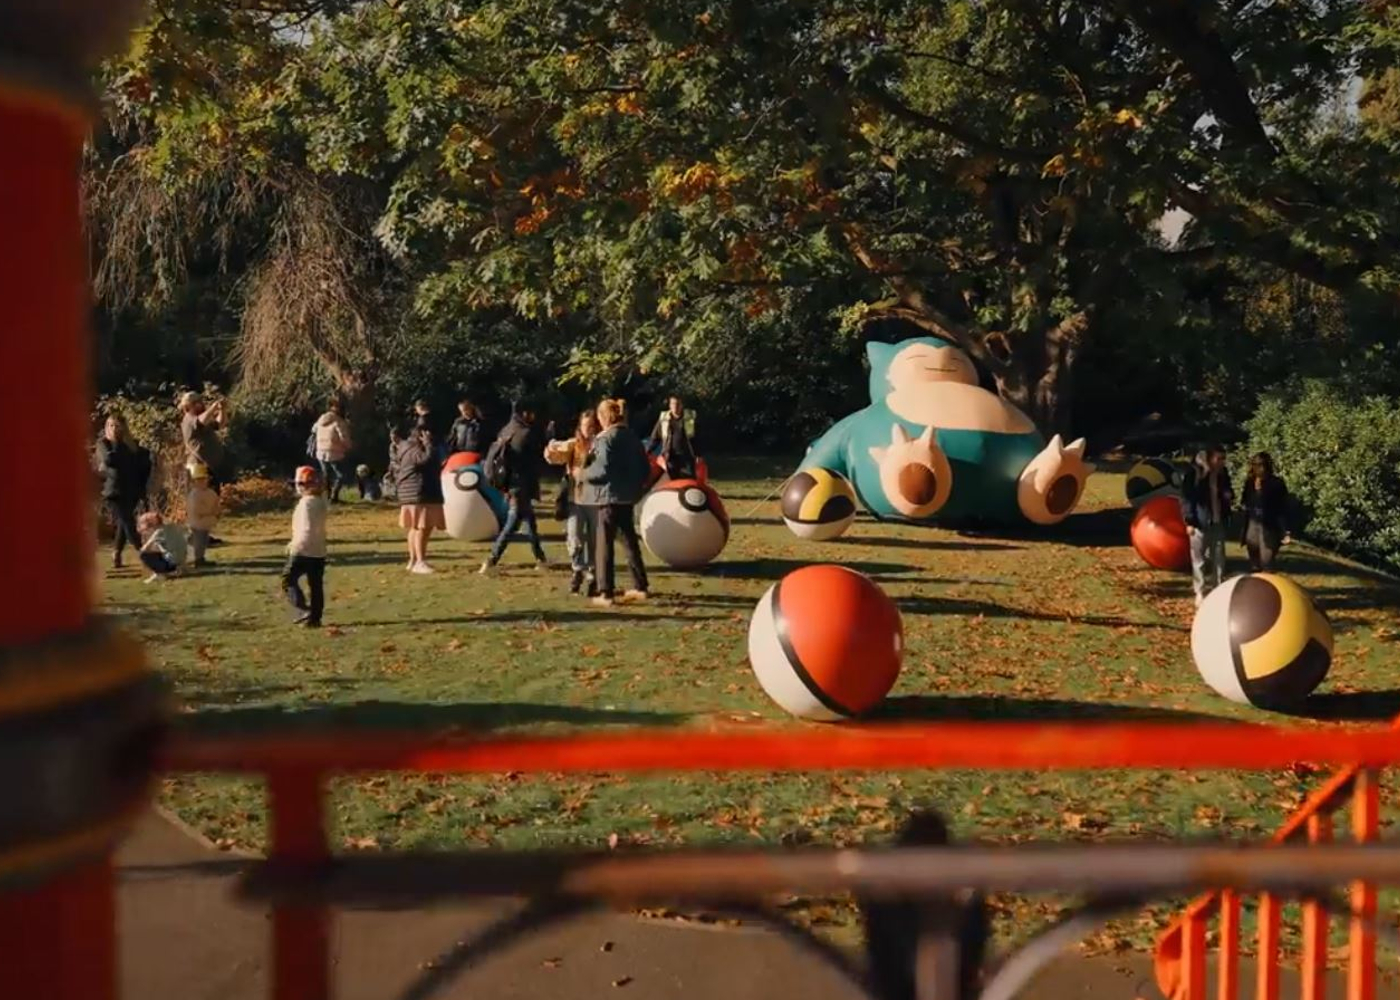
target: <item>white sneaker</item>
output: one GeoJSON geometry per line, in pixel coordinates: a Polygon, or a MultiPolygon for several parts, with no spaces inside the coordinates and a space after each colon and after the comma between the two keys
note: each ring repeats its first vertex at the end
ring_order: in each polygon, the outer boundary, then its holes
{"type": "Polygon", "coordinates": [[[162,576],[153,573],[142,582],[145,584],[152,584],[160,582],[162,576]]]}
{"type": "Polygon", "coordinates": [[[479,575],[488,576],[494,576],[496,572],[496,566],[489,561],[483,563],[478,571],[479,575]]]}
{"type": "Polygon", "coordinates": [[[430,565],[425,562],[417,562],[411,570],[412,573],[420,575],[430,575],[436,572],[430,565]]]}

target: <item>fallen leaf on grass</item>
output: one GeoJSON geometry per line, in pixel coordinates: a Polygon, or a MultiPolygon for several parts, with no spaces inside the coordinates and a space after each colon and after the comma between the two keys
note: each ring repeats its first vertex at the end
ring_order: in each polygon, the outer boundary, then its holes
{"type": "Polygon", "coordinates": [[[605,941],[600,947],[600,952],[607,953],[613,951],[615,946],[613,941],[605,941]]]}
{"type": "Polygon", "coordinates": [[[624,976],[620,978],[612,981],[611,985],[618,988],[626,986],[633,982],[633,977],[629,976],[624,976]]]}
{"type": "Polygon", "coordinates": [[[379,843],[376,837],[369,836],[356,838],[352,837],[344,839],[344,847],[351,849],[374,849],[379,847],[379,843]]]}
{"type": "Polygon", "coordinates": [[[557,957],[547,958],[541,963],[543,968],[558,968],[562,963],[562,959],[557,957]]]}

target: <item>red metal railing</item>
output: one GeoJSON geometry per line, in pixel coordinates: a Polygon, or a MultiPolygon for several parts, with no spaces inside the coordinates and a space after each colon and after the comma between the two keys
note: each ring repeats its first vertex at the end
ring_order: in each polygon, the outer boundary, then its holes
{"type": "MultiPolygon", "coordinates": [[[[1239,990],[1241,896],[1225,890],[1206,893],[1191,902],[1159,938],[1154,961],[1157,985],[1171,1000],[1207,1000],[1208,928],[1212,918],[1219,918],[1215,996],[1220,1000],[1236,1000],[1239,990]]],[[[1349,806],[1352,840],[1362,844],[1376,841],[1379,831],[1379,775],[1377,769],[1353,765],[1342,769],[1314,792],[1271,838],[1273,844],[1299,843],[1322,844],[1333,840],[1334,816],[1349,806]]],[[[1377,885],[1358,881],[1351,886],[1347,957],[1347,1000],[1369,1000],[1375,993],[1377,885]]],[[[1304,1000],[1320,1000],[1325,996],[1330,925],[1327,910],[1318,902],[1304,902],[1302,909],[1301,946],[1301,992],[1304,1000]]],[[[1281,906],[1275,897],[1264,893],[1257,904],[1255,1000],[1277,1000],[1279,989],[1281,906]]],[[[1400,727],[1400,718],[1391,727],[1400,727]]]]}
{"type": "MultiPolygon", "coordinates": [[[[1374,767],[1400,759],[1400,730],[1297,730],[1235,725],[1131,725],[950,724],[946,725],[716,733],[664,731],[629,731],[604,735],[433,740],[399,735],[232,736],[176,739],[163,759],[166,769],[252,773],[267,777],[271,828],[269,861],[300,865],[330,858],[323,804],[326,780],[339,773],[396,771],[468,773],[535,772],[542,773],[930,768],[1070,769],[1117,768],[1286,768],[1303,758],[1318,764],[1362,760],[1333,777],[1273,839],[1280,844],[1306,837],[1313,845],[1330,840],[1332,812],[1351,801],[1356,840],[1375,840],[1379,802],[1374,767]]],[[[1157,956],[1158,979],[1169,996],[1205,1000],[1207,919],[1220,916],[1220,998],[1235,998],[1240,934],[1240,894],[1222,890],[1199,898],[1164,937],[1157,956]]],[[[275,900],[273,938],[276,1000],[321,1000],[330,996],[330,910],[323,902],[275,900]]],[[[1350,1000],[1371,1000],[1375,981],[1375,885],[1353,885],[1352,947],[1350,1000]]],[[[1304,998],[1321,1000],[1325,982],[1328,916],[1321,904],[1304,904],[1304,998]]],[[[1266,894],[1260,901],[1258,998],[1276,1000],[1279,980],[1279,900],[1266,894]]]]}

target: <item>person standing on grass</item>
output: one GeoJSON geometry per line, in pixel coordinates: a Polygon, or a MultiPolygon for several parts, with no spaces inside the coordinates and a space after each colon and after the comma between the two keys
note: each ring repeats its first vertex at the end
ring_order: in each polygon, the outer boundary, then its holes
{"type": "Polygon", "coordinates": [[[581,412],[575,434],[571,439],[551,441],[546,448],[545,459],[553,465],[564,465],[567,503],[566,538],[571,570],[570,593],[577,594],[583,587],[586,578],[597,578],[592,571],[592,520],[587,509],[581,502],[584,486],[582,473],[589,460],[593,441],[599,430],[595,410],[589,409],[581,412]]]}
{"type": "Polygon", "coordinates": [[[1288,528],[1288,509],[1290,498],[1285,482],[1275,474],[1273,459],[1269,453],[1261,452],[1252,456],[1243,489],[1241,504],[1245,519],[1242,541],[1247,551],[1251,572],[1267,572],[1273,569],[1279,549],[1292,541],[1288,528]]]}
{"type": "Polygon", "coordinates": [[[350,425],[343,415],[339,399],[330,399],[326,412],[321,415],[313,426],[315,438],[315,454],[329,503],[337,503],[344,478],[342,464],[353,446],[350,425]]]}
{"type": "Polygon", "coordinates": [[[186,392],[181,396],[179,407],[182,413],[181,434],[186,452],[186,466],[201,464],[209,471],[209,486],[218,493],[224,481],[224,445],[219,433],[226,425],[226,417],[222,400],[218,400],[207,406],[197,392],[186,392]]]}
{"type": "Polygon", "coordinates": [[[393,465],[397,474],[397,498],[400,505],[400,524],[406,531],[409,556],[407,570],[420,576],[436,572],[426,561],[427,548],[434,530],[445,530],[446,526],[440,477],[441,466],[437,456],[438,448],[425,416],[420,416],[417,424],[396,447],[393,465]]]}
{"type": "Polygon", "coordinates": [[[287,548],[288,559],[281,576],[281,585],[286,598],[295,610],[294,623],[310,628],[321,627],[324,607],[324,579],[326,566],[328,503],[324,495],[319,471],[311,466],[301,466],[296,470],[295,483],[299,499],[292,518],[292,536],[287,548]],[[307,583],[308,594],[302,592],[301,582],[304,577],[307,583]]]}
{"type": "Polygon", "coordinates": [[[594,519],[594,568],[597,593],[592,600],[601,607],[614,604],[615,582],[615,544],[618,534],[622,536],[633,586],[624,596],[627,600],[642,601],[648,598],[648,582],[634,519],[634,506],[640,499],[650,471],[650,464],[641,440],[623,421],[624,407],[619,400],[606,400],[596,409],[601,431],[594,440],[591,459],[582,471],[583,489],[580,494],[580,503],[589,509],[594,519]]]}
{"type": "Polygon", "coordinates": [[[187,472],[190,482],[190,489],[186,498],[186,519],[193,558],[192,565],[196,568],[204,568],[210,565],[205,555],[212,532],[216,525],[220,514],[220,498],[209,486],[207,468],[197,464],[188,467],[187,472]]]}
{"type": "Polygon", "coordinates": [[[1193,465],[1184,478],[1180,503],[1183,518],[1188,530],[1196,606],[1200,606],[1209,590],[1223,582],[1226,571],[1226,534],[1234,500],[1234,494],[1226,464],[1226,451],[1221,445],[1212,445],[1198,454],[1193,465]]]}
{"type": "Polygon", "coordinates": [[[516,404],[511,420],[502,431],[485,460],[488,470],[499,463],[504,468],[504,480],[499,486],[508,496],[508,513],[488,557],[478,572],[487,576],[494,570],[515,533],[523,525],[538,569],[549,568],[540,540],[534,504],[539,496],[541,467],[543,460],[544,438],[536,424],[536,414],[533,404],[522,400],[516,404]]]}
{"type": "Polygon", "coordinates": [[[113,413],[105,421],[103,433],[96,443],[94,457],[96,469],[102,477],[101,498],[114,527],[112,568],[122,569],[124,550],[128,544],[139,550],[142,544],[136,523],[136,509],[145,500],[150,469],[149,452],[134,445],[125,418],[113,413]]]}
{"type": "Polygon", "coordinates": [[[480,454],[482,445],[482,426],[479,411],[471,401],[463,399],[458,404],[459,415],[452,425],[449,436],[449,450],[454,453],[475,453],[480,454]]]}
{"type": "Polygon", "coordinates": [[[693,479],[696,475],[697,457],[693,446],[694,416],[685,410],[683,401],[680,396],[674,395],[668,398],[668,407],[660,416],[653,430],[648,447],[660,456],[662,465],[671,479],[693,479]]]}

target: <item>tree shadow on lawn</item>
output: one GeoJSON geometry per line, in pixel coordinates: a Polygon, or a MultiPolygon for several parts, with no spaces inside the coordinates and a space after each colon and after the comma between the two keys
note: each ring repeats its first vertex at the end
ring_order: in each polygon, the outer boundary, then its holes
{"type": "Polygon", "coordinates": [[[1155,707],[1045,699],[1023,699],[992,696],[956,696],[914,695],[889,698],[867,718],[873,721],[935,720],[940,721],[1036,721],[1046,722],[1089,720],[1111,722],[1226,722],[1232,720],[1207,714],[1155,707]]]}
{"type": "Polygon", "coordinates": [[[852,537],[848,536],[830,543],[855,547],[916,549],[934,551],[972,551],[1007,552],[1023,550],[1023,546],[1008,542],[1004,543],[993,541],[984,542],[961,537],[955,539],[937,538],[881,537],[852,537]]]}
{"type": "Polygon", "coordinates": [[[1283,711],[1278,714],[1301,718],[1331,721],[1354,722],[1389,722],[1400,714],[1400,690],[1381,690],[1377,691],[1337,692],[1314,694],[1296,709],[1283,711]]]}
{"type": "Polygon", "coordinates": [[[181,717],[177,730],[200,736],[256,732],[267,729],[300,735],[329,730],[371,732],[384,731],[411,733],[414,737],[452,732],[479,733],[507,727],[550,724],[578,726],[609,725],[679,726],[689,718],[685,713],[632,710],[607,710],[573,705],[527,702],[480,702],[434,703],[367,700],[346,704],[305,706],[261,706],[203,710],[181,717]]]}
{"type": "MultiPolygon", "coordinates": [[[[591,608],[576,610],[525,610],[475,615],[469,614],[453,617],[423,618],[371,619],[341,622],[328,619],[328,625],[339,629],[423,626],[427,625],[489,625],[546,622],[604,624],[616,622],[654,622],[671,620],[663,613],[642,614],[606,608],[591,608]]],[[[679,619],[687,622],[728,619],[727,614],[684,615],[679,619]]]]}
{"type": "Polygon", "coordinates": [[[1189,631],[1187,626],[1173,622],[1132,620],[1124,618],[1047,612],[1001,605],[991,602],[965,598],[907,597],[896,600],[901,612],[923,615],[958,615],[995,618],[1012,618],[1109,628],[1130,628],[1185,632],[1189,631]]]}
{"type": "MultiPolygon", "coordinates": [[[[779,580],[794,571],[814,564],[808,560],[770,557],[766,558],[728,561],[716,563],[707,568],[706,575],[714,577],[779,580]]],[[[906,564],[863,560],[841,563],[844,567],[860,572],[874,579],[919,572],[919,567],[906,564]]]]}

